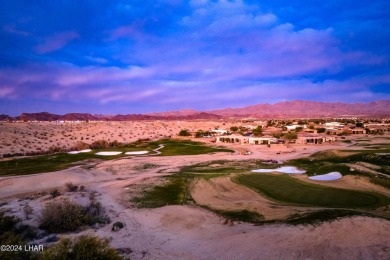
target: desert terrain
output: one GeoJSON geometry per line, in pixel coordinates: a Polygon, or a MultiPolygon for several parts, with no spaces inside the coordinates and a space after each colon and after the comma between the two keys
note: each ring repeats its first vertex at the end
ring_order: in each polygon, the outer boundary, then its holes
{"type": "MultiPolygon", "coordinates": [[[[390,209],[386,199],[390,198],[390,189],[369,180],[380,175],[388,179],[381,165],[360,161],[346,161],[348,170],[359,174],[348,174],[337,180],[322,182],[308,179],[306,174],[299,175],[289,174],[289,180],[331,188],[344,189],[368,194],[375,193],[378,198],[384,198],[385,202],[373,208],[357,208],[358,215],[340,217],[315,223],[291,224],[284,221],[290,217],[316,212],[324,209],[333,210],[330,206],[304,205],[284,203],[241,183],[237,176],[254,175],[251,171],[262,165],[266,168],[268,160],[274,160],[276,166],[315,155],[314,161],[331,152],[341,158],[360,153],[362,149],[369,151],[370,146],[386,146],[390,144],[390,134],[380,136],[362,135],[348,136],[342,141],[313,145],[245,145],[225,143],[213,143],[214,138],[191,138],[215,149],[212,153],[189,154],[163,154],[170,146],[162,141],[156,152],[150,151],[146,154],[101,159],[97,158],[89,159],[56,171],[26,173],[22,170],[16,174],[0,174],[0,211],[18,218],[25,224],[38,228],[42,210],[47,203],[67,199],[87,207],[92,192],[101,205],[103,214],[110,218],[110,224],[85,227],[73,232],[46,234],[34,238],[33,243],[47,247],[53,244],[47,237],[75,237],[85,234],[109,238],[111,247],[119,249],[124,259],[389,259],[390,251],[390,209]],[[178,203],[147,207],[141,199],[156,187],[163,186],[173,180],[186,181],[187,197],[178,203]],[[228,217],[223,212],[251,211],[262,217],[261,222],[252,222],[228,217]],[[111,229],[114,222],[121,222],[125,226],[116,232],[111,229]],[[33,209],[27,218],[23,209],[27,204],[33,209]],[[82,188],[72,191],[65,187],[70,183],[82,188]],[[51,196],[52,190],[58,190],[58,196],[51,196]]],[[[182,128],[194,132],[199,129],[208,130],[219,128],[229,128],[238,123],[233,121],[162,121],[158,122],[110,122],[68,123],[44,122],[0,123],[0,150],[2,154],[47,150],[54,145],[69,150],[80,141],[88,143],[102,139],[130,143],[142,139],[157,140],[168,137],[175,138],[182,128]]],[[[24,157],[3,158],[2,163],[12,163],[24,157]]],[[[277,177],[283,175],[279,173],[271,173],[277,177]]],[[[147,149],[140,147],[138,151],[147,149]]]]}
{"type": "Polygon", "coordinates": [[[90,143],[94,141],[103,139],[108,141],[129,142],[134,142],[140,139],[158,139],[176,136],[180,129],[187,129],[190,131],[197,131],[198,129],[211,130],[217,128],[230,128],[236,122],[200,121],[135,121],[93,122],[80,121],[74,122],[64,121],[66,122],[16,122],[12,123],[6,122],[0,122],[0,151],[2,154],[15,153],[22,153],[46,151],[51,147],[58,147],[65,150],[73,147],[79,141],[90,143]]]}

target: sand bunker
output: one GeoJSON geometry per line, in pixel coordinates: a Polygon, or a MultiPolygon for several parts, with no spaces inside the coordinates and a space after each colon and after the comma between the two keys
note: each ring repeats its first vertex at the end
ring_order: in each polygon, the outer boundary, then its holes
{"type": "Polygon", "coordinates": [[[95,154],[98,155],[105,156],[109,156],[118,155],[122,153],[122,152],[111,151],[109,152],[99,152],[95,154]]]}
{"type": "Polygon", "coordinates": [[[298,168],[291,166],[283,166],[285,167],[281,167],[274,169],[260,169],[252,170],[252,172],[263,173],[278,172],[288,174],[303,174],[307,171],[303,170],[299,170],[298,168]]]}
{"type": "Polygon", "coordinates": [[[84,150],[76,151],[72,151],[68,152],[68,154],[72,154],[85,153],[93,151],[90,149],[86,149],[84,150]]]}
{"type": "Polygon", "coordinates": [[[233,182],[229,177],[218,177],[216,178],[212,178],[208,180],[200,179],[196,180],[191,189],[191,195],[198,205],[199,204],[204,205],[215,209],[232,211],[239,210],[248,210],[257,212],[261,214],[267,219],[282,219],[298,212],[294,209],[277,205],[273,202],[263,197],[256,192],[246,187],[233,182]]]}
{"type": "Polygon", "coordinates": [[[314,180],[326,181],[335,180],[342,178],[342,174],[338,172],[330,172],[330,173],[322,175],[320,175],[309,177],[309,179],[314,180]]]}
{"type": "Polygon", "coordinates": [[[127,152],[124,154],[129,155],[141,155],[146,154],[149,152],[147,151],[135,151],[131,152],[127,152]]]}

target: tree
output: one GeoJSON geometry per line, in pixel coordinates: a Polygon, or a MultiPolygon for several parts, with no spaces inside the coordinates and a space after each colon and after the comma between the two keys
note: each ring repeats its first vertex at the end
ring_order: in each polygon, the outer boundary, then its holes
{"type": "Polygon", "coordinates": [[[102,239],[97,237],[91,236],[81,236],[77,239],[63,238],[60,242],[46,250],[43,255],[43,260],[72,259],[98,259],[117,260],[122,259],[118,253],[115,249],[110,247],[108,239],[102,239]]]}
{"type": "Polygon", "coordinates": [[[357,124],[356,122],[356,127],[363,127],[365,125],[363,123],[359,122],[357,124]]]}
{"type": "Polygon", "coordinates": [[[271,120],[267,122],[267,125],[268,127],[276,125],[275,124],[275,122],[271,120]]]}
{"type": "Polygon", "coordinates": [[[197,138],[200,138],[204,136],[205,134],[206,133],[202,130],[198,130],[195,134],[196,139],[197,138]]]}
{"type": "Polygon", "coordinates": [[[180,130],[180,131],[178,135],[181,136],[191,136],[191,135],[187,129],[184,129],[180,130]]]}
{"type": "Polygon", "coordinates": [[[271,135],[275,138],[280,138],[282,136],[282,132],[276,132],[271,135]]]}
{"type": "Polygon", "coordinates": [[[236,126],[232,126],[231,128],[230,126],[230,130],[233,132],[236,132],[240,129],[236,126]]]}
{"type": "Polygon", "coordinates": [[[325,133],[326,132],[326,128],[317,128],[317,133],[325,133]]]}
{"type": "Polygon", "coordinates": [[[295,132],[290,132],[288,133],[287,133],[283,135],[283,140],[284,138],[287,142],[287,147],[291,141],[297,139],[297,133],[295,132]]]}
{"type": "Polygon", "coordinates": [[[253,135],[256,136],[261,136],[262,134],[262,126],[258,126],[252,130],[253,135]]]}

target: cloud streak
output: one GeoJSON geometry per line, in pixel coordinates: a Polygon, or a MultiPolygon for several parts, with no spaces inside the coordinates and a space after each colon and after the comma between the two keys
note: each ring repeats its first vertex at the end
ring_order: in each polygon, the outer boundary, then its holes
{"type": "Polygon", "coordinates": [[[45,37],[44,41],[42,44],[38,44],[35,48],[38,54],[44,54],[59,50],[61,49],[72,41],[78,38],[79,36],[76,32],[72,31],[67,31],[69,32],[63,32],[54,34],[47,37],[45,37]]]}

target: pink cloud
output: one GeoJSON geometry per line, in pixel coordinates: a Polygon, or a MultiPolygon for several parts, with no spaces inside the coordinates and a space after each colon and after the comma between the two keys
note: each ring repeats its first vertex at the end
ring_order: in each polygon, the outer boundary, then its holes
{"type": "Polygon", "coordinates": [[[8,87],[4,87],[0,88],[0,97],[2,98],[6,97],[10,97],[13,92],[15,91],[14,88],[8,87]]]}
{"type": "Polygon", "coordinates": [[[114,40],[125,37],[126,38],[138,38],[145,37],[145,35],[137,28],[141,25],[132,24],[131,25],[127,25],[119,27],[109,32],[109,40],[114,40]]]}
{"type": "Polygon", "coordinates": [[[15,28],[15,25],[7,25],[3,26],[3,31],[4,31],[8,33],[16,34],[24,36],[28,36],[32,34],[30,33],[25,31],[19,30],[15,28]]]}
{"type": "Polygon", "coordinates": [[[44,43],[37,45],[35,49],[38,54],[43,54],[52,52],[61,49],[75,39],[79,37],[80,36],[76,33],[78,32],[70,31],[66,31],[68,32],[63,32],[52,35],[49,36],[44,39],[44,43]]]}

